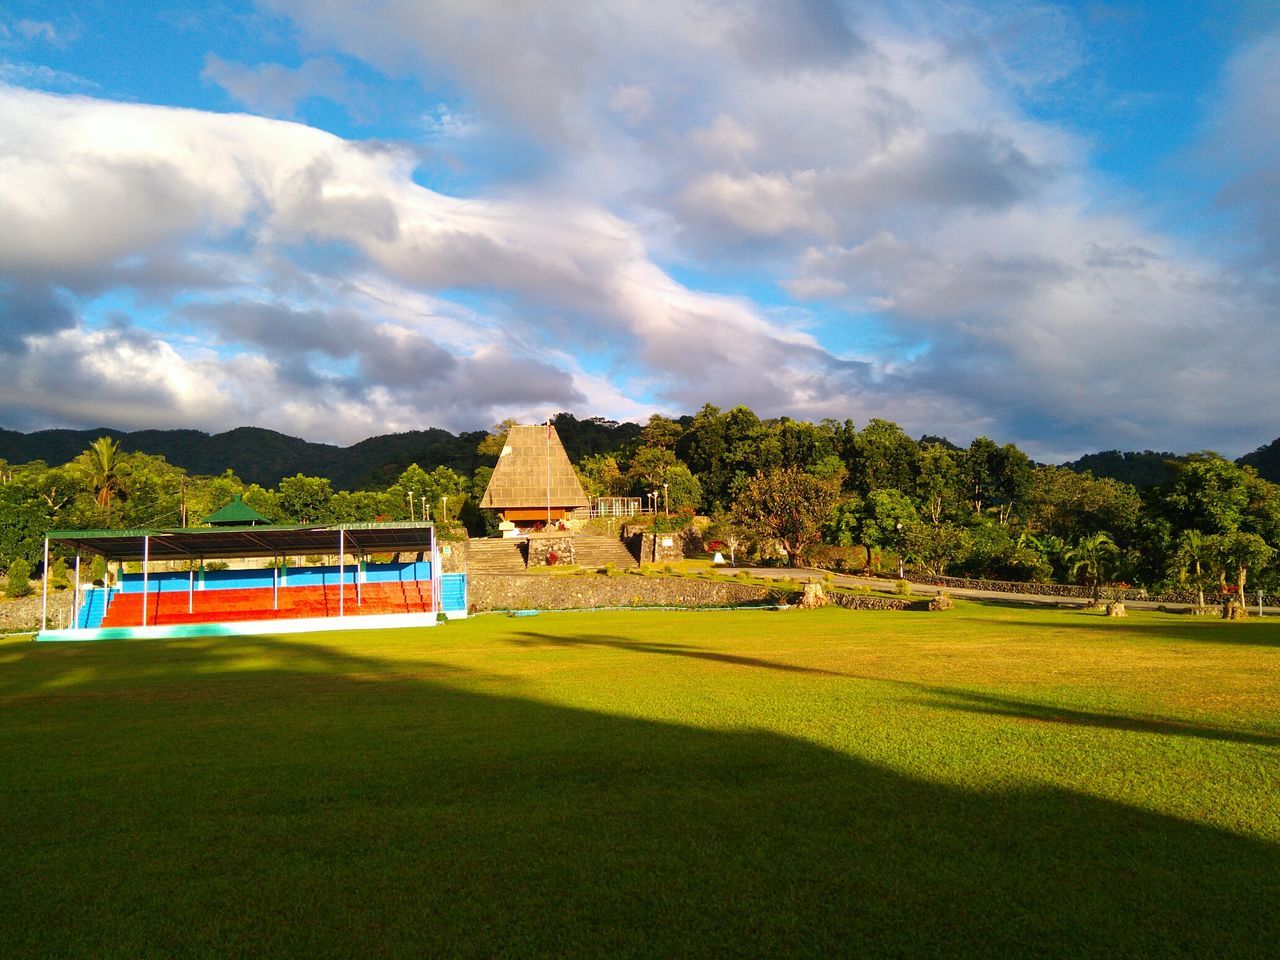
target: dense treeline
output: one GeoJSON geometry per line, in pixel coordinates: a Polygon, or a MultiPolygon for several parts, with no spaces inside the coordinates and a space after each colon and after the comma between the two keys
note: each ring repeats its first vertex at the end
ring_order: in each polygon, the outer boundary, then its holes
{"type": "MultiPolygon", "coordinates": [[[[1155,454],[1096,454],[1099,469],[1133,469],[1137,484],[1072,468],[1038,465],[1016,447],[979,436],[963,449],[938,437],[911,438],[894,422],[762,420],[744,406],[725,411],[709,405],[693,415],[674,419],[654,415],[644,426],[558,416],[555,425],[590,494],[643,497],[678,517],[696,512],[713,518],[712,536],[765,558],[815,559],[853,569],[888,560],[929,572],[1032,581],[1116,582],[1198,589],[1229,583],[1238,589],[1273,586],[1277,579],[1270,560],[1280,543],[1280,488],[1252,470],[1209,452],[1178,458],[1155,454]]],[[[449,461],[383,462],[364,471],[363,489],[336,489],[330,478],[299,473],[268,484],[249,482],[231,470],[190,472],[155,454],[130,452],[106,434],[57,467],[38,460],[12,466],[0,461],[0,564],[38,563],[41,539],[48,528],[151,527],[196,523],[238,493],[259,512],[276,522],[348,522],[428,516],[462,523],[471,534],[485,533],[494,522],[474,507],[489,478],[505,425],[467,436],[468,452],[451,443],[449,461]]]]}

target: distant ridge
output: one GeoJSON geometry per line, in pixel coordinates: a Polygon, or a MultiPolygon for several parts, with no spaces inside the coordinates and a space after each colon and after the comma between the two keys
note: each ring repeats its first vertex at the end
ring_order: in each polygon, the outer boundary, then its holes
{"type": "MultiPolygon", "coordinates": [[[[281,478],[298,474],[327,477],[337,490],[385,487],[411,462],[429,470],[440,464],[470,475],[477,467],[494,465],[495,459],[475,452],[486,431],[453,433],[437,428],[371,437],[348,447],[312,442],[263,428],[241,427],[215,434],[189,429],[125,431],[104,427],[83,430],[53,429],[26,433],[0,428],[0,458],[15,464],[40,459],[53,466],[69,461],[103,435],[119,440],[123,449],[158,455],[194,474],[219,474],[230,468],[246,482],[275,487],[281,478]]],[[[1185,459],[1185,455],[1147,450],[1139,452],[1111,450],[1088,454],[1062,465],[1069,469],[1118,480],[1143,488],[1159,485],[1169,478],[1168,462],[1185,459]]],[[[639,437],[640,425],[597,418],[582,419],[562,413],[553,420],[571,461],[576,463],[588,455],[612,452],[639,437]]],[[[1255,468],[1261,477],[1280,484],[1280,442],[1278,438],[1235,461],[1255,468]]],[[[942,438],[924,436],[920,442],[938,442],[960,449],[942,438]]]]}
{"type": "MultiPolygon", "coordinates": [[[[387,486],[411,462],[429,470],[440,464],[470,475],[479,466],[492,466],[495,458],[475,452],[486,431],[453,433],[437,428],[371,437],[348,447],[312,442],[263,428],[241,427],[215,434],[189,429],[126,431],[102,427],[82,430],[54,429],[25,433],[0,428],[0,458],[15,464],[39,459],[56,466],[72,459],[99,437],[108,436],[119,441],[123,450],[158,455],[193,474],[220,474],[230,468],[244,481],[274,487],[280,479],[300,473],[328,478],[337,490],[387,486]]],[[[554,421],[574,462],[587,454],[612,450],[639,434],[639,425],[597,419],[581,420],[562,413],[554,421]]]]}

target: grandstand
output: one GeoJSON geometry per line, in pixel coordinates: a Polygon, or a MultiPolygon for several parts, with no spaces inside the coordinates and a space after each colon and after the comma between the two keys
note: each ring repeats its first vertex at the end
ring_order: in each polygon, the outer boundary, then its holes
{"type": "Polygon", "coordinates": [[[50,601],[46,577],[39,640],[81,640],[236,635],[434,625],[441,614],[453,618],[467,615],[466,574],[443,572],[433,523],[396,522],[335,525],[225,525],[183,529],[50,531],[45,540],[46,570],[51,545],[74,555],[75,571],[69,609],[57,610],[58,627],[50,629],[50,601]],[[81,561],[87,555],[100,555],[120,567],[126,563],[138,567],[87,589],[80,584],[81,561]],[[234,569],[210,569],[212,561],[238,561],[234,569]],[[332,563],[299,564],[303,557],[334,559],[332,563]]]}

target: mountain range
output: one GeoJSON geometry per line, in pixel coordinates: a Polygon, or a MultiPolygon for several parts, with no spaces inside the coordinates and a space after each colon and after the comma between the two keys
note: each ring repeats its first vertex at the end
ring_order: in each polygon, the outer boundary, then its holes
{"type": "MultiPolygon", "coordinates": [[[[215,434],[189,429],[125,431],[105,427],[85,430],[53,429],[25,433],[0,428],[0,459],[16,464],[40,459],[52,465],[67,463],[102,435],[118,440],[123,450],[158,455],[193,474],[217,475],[231,468],[243,481],[273,488],[281,478],[298,474],[327,477],[336,489],[385,488],[408,464],[415,463],[429,470],[441,464],[470,476],[479,466],[492,466],[495,458],[477,453],[477,446],[487,435],[484,430],[455,434],[436,428],[372,437],[347,447],[316,443],[258,427],[242,427],[215,434]]],[[[1141,488],[1161,484],[1168,475],[1168,461],[1182,458],[1177,454],[1156,451],[1126,452],[1113,450],[1086,455],[1063,466],[1127,482],[1141,488]]],[[[576,463],[584,456],[614,451],[640,434],[640,425],[593,418],[582,420],[564,412],[553,420],[570,459],[576,463]]],[[[1235,461],[1255,468],[1262,477],[1280,484],[1280,442],[1278,438],[1235,461]]]]}

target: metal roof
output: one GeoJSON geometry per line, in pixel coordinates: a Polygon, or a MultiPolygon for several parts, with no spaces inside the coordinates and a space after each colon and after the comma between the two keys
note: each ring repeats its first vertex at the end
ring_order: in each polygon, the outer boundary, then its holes
{"type": "Polygon", "coordinates": [[[434,524],[427,522],[393,522],[332,525],[276,525],[244,527],[178,528],[116,530],[54,530],[47,534],[50,542],[124,561],[138,561],[144,558],[144,540],[149,537],[149,556],[151,560],[180,560],[334,554],[338,553],[340,530],[348,553],[373,553],[430,550],[434,534],[434,524]]]}

